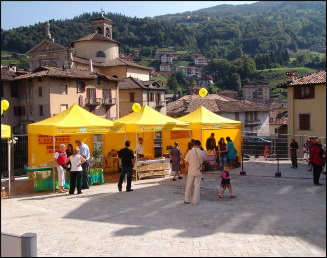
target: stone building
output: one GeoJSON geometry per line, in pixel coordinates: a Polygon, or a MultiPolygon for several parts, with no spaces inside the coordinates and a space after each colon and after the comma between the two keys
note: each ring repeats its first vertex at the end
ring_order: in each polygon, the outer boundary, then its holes
{"type": "Polygon", "coordinates": [[[13,72],[1,69],[1,81],[3,88],[2,97],[6,99],[10,102],[10,108],[5,113],[1,120],[13,127],[13,134],[22,134],[26,133],[26,126],[27,124],[39,121],[55,115],[63,111],[73,104],[77,104],[83,107],[87,110],[102,117],[112,120],[118,118],[119,102],[116,100],[119,99],[118,79],[94,72],[77,70],[78,69],[51,67],[41,66],[33,72],[19,75],[13,72]]]}
{"type": "Polygon", "coordinates": [[[159,112],[166,114],[166,106],[165,89],[158,82],[154,81],[142,81],[133,77],[129,77],[119,81],[118,85],[119,89],[119,101],[120,105],[119,116],[124,116],[132,112],[132,108],[131,108],[134,103],[138,103],[142,106],[147,105],[155,109],[159,112]]]}

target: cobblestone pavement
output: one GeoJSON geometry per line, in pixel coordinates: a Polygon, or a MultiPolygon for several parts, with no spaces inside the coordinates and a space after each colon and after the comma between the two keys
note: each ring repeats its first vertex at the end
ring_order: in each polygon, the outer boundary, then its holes
{"type": "Polygon", "coordinates": [[[156,256],[275,256],[326,256],[326,175],[321,175],[322,186],[314,187],[311,172],[306,171],[306,165],[300,164],[298,170],[290,169],[290,164],[286,162],[281,164],[282,177],[277,179],[274,175],[277,165],[266,162],[246,162],[244,166],[247,176],[239,176],[239,168],[231,171],[233,191],[239,196],[235,199],[217,199],[217,190],[220,182],[217,171],[205,173],[202,183],[203,189],[199,205],[184,205],[183,198],[185,179],[172,181],[170,177],[133,182],[134,192],[117,192],[117,184],[106,184],[92,187],[81,195],[74,195],[51,193],[34,193],[28,196],[15,197],[1,201],[1,220],[2,232],[21,234],[28,232],[36,232],[38,239],[38,256],[156,256]]]}

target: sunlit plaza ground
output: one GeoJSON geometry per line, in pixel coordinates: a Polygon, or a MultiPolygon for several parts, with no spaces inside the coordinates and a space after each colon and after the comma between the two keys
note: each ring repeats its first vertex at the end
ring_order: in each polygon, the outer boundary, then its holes
{"type": "Polygon", "coordinates": [[[307,171],[307,165],[300,163],[298,169],[292,169],[289,160],[280,163],[281,178],[274,177],[277,167],[276,162],[265,162],[253,161],[245,163],[246,176],[239,176],[240,167],[231,171],[233,188],[238,197],[234,199],[217,199],[217,192],[220,181],[217,171],[207,172],[204,176],[200,203],[196,205],[184,205],[183,199],[185,180],[172,181],[171,177],[133,181],[134,192],[118,192],[114,176],[106,184],[93,186],[81,195],[72,195],[49,192],[35,193],[31,191],[24,194],[22,187],[34,188],[32,183],[15,181],[14,196],[1,202],[1,220],[2,232],[20,234],[33,231],[37,234],[38,256],[303,256],[326,256],[326,175],[322,173],[321,180],[322,186],[313,187],[312,172],[307,171]]]}

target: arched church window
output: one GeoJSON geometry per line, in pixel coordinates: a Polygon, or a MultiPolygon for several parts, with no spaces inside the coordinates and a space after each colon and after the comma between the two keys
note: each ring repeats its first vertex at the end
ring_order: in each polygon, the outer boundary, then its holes
{"type": "Polygon", "coordinates": [[[106,57],[105,53],[103,51],[99,51],[96,53],[96,57],[106,57]]]}
{"type": "Polygon", "coordinates": [[[102,34],[102,28],[100,27],[97,28],[97,33],[102,34]]]}
{"type": "Polygon", "coordinates": [[[110,32],[109,28],[106,28],[106,37],[110,37],[110,32]]]}

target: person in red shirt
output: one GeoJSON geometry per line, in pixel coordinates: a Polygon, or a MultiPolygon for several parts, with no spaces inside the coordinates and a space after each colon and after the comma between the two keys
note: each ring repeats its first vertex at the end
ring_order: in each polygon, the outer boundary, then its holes
{"type": "Polygon", "coordinates": [[[59,152],[58,150],[55,154],[55,160],[57,164],[58,178],[58,184],[59,186],[58,193],[63,193],[67,191],[64,189],[65,179],[65,175],[67,167],[66,166],[67,155],[65,150],[65,146],[64,144],[60,144],[59,147],[59,152]]]}
{"type": "Polygon", "coordinates": [[[322,185],[319,182],[319,180],[322,170],[324,163],[325,165],[325,160],[326,156],[321,144],[321,141],[318,137],[315,141],[315,143],[312,147],[310,153],[310,161],[312,165],[313,169],[313,176],[314,186],[322,185]]]}

